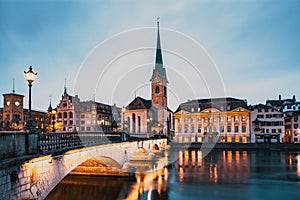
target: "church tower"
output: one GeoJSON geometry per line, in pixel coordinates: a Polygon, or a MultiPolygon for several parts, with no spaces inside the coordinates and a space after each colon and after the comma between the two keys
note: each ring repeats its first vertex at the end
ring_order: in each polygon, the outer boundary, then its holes
{"type": "Polygon", "coordinates": [[[166,71],[163,65],[163,61],[162,54],[160,39],[159,25],[159,21],[157,21],[157,43],[156,52],[155,67],[154,67],[151,79],[151,86],[152,96],[151,94],[152,100],[152,106],[154,106],[158,108],[167,110],[167,83],[166,71]]]}

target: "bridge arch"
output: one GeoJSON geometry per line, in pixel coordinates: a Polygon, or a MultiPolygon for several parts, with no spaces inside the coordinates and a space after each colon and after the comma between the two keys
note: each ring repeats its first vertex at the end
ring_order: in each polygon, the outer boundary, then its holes
{"type": "Polygon", "coordinates": [[[121,171],[122,166],[115,160],[109,157],[104,156],[100,156],[98,157],[89,159],[83,162],[73,169],[69,174],[84,175],[99,175],[112,174],[112,175],[116,173],[119,174],[123,171],[121,171]]]}
{"type": "Polygon", "coordinates": [[[16,177],[16,180],[20,180],[14,182],[10,178],[8,185],[12,186],[1,196],[1,199],[45,199],[48,195],[64,177],[74,170],[78,170],[81,167],[90,167],[94,164],[98,167],[106,167],[106,169],[113,169],[118,170],[129,169],[133,168],[130,164],[134,158],[137,160],[146,159],[150,161],[154,158],[154,155],[150,153],[148,147],[152,148],[155,143],[160,147],[161,147],[162,142],[166,142],[166,139],[155,139],[149,140],[140,141],[137,145],[137,141],[131,142],[127,142],[106,144],[70,150],[58,155],[45,155],[30,159],[24,162],[19,163],[6,169],[0,169],[0,171],[9,176],[16,177]],[[137,156],[137,150],[144,152],[138,156],[137,156]]]}

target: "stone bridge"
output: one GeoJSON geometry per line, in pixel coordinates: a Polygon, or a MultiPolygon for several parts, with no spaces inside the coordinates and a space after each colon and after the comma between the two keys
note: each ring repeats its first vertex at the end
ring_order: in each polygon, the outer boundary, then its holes
{"type": "Polygon", "coordinates": [[[128,164],[132,158],[137,156],[141,152],[145,153],[145,155],[151,155],[151,152],[164,147],[167,143],[167,139],[149,139],[143,140],[127,142],[112,143],[86,147],[82,147],[78,149],[68,150],[62,153],[47,155],[43,155],[33,158],[32,156],[27,158],[23,156],[23,160],[5,161],[1,161],[0,170],[0,199],[44,199],[61,180],[72,171],[77,173],[84,172],[84,163],[90,166],[86,167],[90,169],[91,162],[98,166],[110,167],[115,169],[119,169],[120,173],[125,173],[132,172],[128,164]]]}

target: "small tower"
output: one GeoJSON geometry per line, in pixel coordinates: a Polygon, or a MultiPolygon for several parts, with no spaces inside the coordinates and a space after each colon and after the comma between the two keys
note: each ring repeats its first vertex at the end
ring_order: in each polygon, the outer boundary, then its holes
{"type": "Polygon", "coordinates": [[[167,83],[166,71],[163,65],[163,61],[162,54],[160,39],[159,25],[159,21],[157,19],[157,42],[156,53],[155,66],[153,70],[152,76],[150,80],[151,81],[152,95],[152,106],[159,107],[165,109],[167,109],[167,83]]]}
{"type": "Polygon", "coordinates": [[[23,109],[23,101],[24,95],[18,94],[15,93],[15,84],[13,80],[13,88],[12,93],[3,94],[4,99],[3,112],[3,128],[7,130],[19,130],[23,129],[24,116],[23,109]]]}

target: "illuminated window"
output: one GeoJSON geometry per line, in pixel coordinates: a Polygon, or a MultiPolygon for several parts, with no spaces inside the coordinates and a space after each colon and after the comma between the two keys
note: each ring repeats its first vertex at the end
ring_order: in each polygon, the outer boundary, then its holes
{"type": "Polygon", "coordinates": [[[224,136],[220,136],[220,142],[225,142],[225,137],[224,136]]]}
{"type": "Polygon", "coordinates": [[[247,143],[247,139],[246,136],[243,136],[242,138],[242,142],[245,143],[247,143]]]}
{"type": "Polygon", "coordinates": [[[235,116],[234,119],[234,121],[239,121],[239,116],[235,116]]]}
{"type": "Polygon", "coordinates": [[[232,137],[231,136],[227,136],[227,142],[232,142],[232,137]]]}
{"type": "Polygon", "coordinates": [[[231,117],[229,116],[227,116],[227,121],[231,121],[231,117]]]}
{"type": "Polygon", "coordinates": [[[240,142],[240,136],[236,135],[238,136],[235,136],[235,142],[240,142]]]}
{"type": "Polygon", "coordinates": [[[242,116],[242,121],[246,121],[246,116],[242,116]]]}
{"type": "Polygon", "coordinates": [[[220,122],[223,122],[224,121],[224,117],[222,115],[220,118],[220,122]]]}

